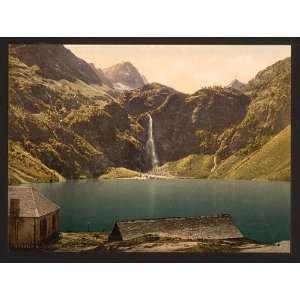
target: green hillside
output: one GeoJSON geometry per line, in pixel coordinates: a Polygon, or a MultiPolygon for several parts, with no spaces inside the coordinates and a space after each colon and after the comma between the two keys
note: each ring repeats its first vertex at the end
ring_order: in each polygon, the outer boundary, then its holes
{"type": "Polygon", "coordinates": [[[22,146],[17,143],[9,142],[9,155],[8,160],[9,168],[8,166],[9,183],[14,184],[30,182],[34,182],[61,181],[65,179],[59,174],[56,171],[52,170],[42,163],[39,159],[35,158],[23,149],[22,146]]]}
{"type": "Polygon", "coordinates": [[[170,175],[182,177],[205,178],[209,176],[214,164],[213,161],[213,156],[209,155],[203,155],[193,154],[186,157],[182,159],[176,161],[172,161],[165,164],[160,168],[163,173],[169,173],[170,175]]]}
{"type": "Polygon", "coordinates": [[[168,162],[159,168],[162,173],[168,173],[173,176],[199,178],[215,178],[240,179],[251,180],[255,179],[260,180],[279,180],[286,181],[290,180],[290,169],[291,151],[290,147],[291,137],[291,130],[289,125],[262,147],[249,155],[245,156],[242,151],[237,154],[231,156],[219,164],[217,168],[213,171],[214,163],[214,155],[190,155],[180,160],[168,162]]]}
{"type": "Polygon", "coordinates": [[[132,170],[121,167],[119,168],[109,168],[106,173],[100,176],[99,179],[106,179],[123,178],[130,178],[140,176],[140,173],[132,170]]]}
{"type": "Polygon", "coordinates": [[[263,147],[242,159],[237,155],[229,158],[222,163],[211,177],[222,177],[236,179],[245,179],[250,180],[254,179],[265,180],[290,180],[291,143],[291,127],[288,126],[263,146],[263,147]]]}

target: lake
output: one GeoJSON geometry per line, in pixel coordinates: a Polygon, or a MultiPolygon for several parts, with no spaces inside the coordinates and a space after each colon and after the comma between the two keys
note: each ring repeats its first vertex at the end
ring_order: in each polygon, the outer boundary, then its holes
{"type": "Polygon", "coordinates": [[[178,179],[180,180],[71,180],[60,183],[47,183],[33,184],[37,189],[61,207],[60,231],[87,231],[89,222],[90,231],[110,231],[117,220],[168,217],[188,217],[226,213],[231,214],[235,223],[246,237],[266,243],[290,239],[290,183],[283,182],[248,181],[238,180],[178,179]]]}

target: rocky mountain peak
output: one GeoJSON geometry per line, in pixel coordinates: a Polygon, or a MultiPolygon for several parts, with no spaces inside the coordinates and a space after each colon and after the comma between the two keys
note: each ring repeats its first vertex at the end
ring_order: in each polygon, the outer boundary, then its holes
{"type": "Polygon", "coordinates": [[[232,88],[237,90],[241,90],[242,88],[245,84],[241,82],[237,79],[235,79],[229,83],[226,87],[228,88],[232,88]]]}
{"type": "Polygon", "coordinates": [[[129,90],[139,88],[146,84],[147,82],[146,78],[141,74],[139,72],[135,66],[131,63],[127,61],[126,62],[122,62],[107,68],[103,69],[103,71],[105,75],[113,84],[116,89],[125,90],[129,90]]]}

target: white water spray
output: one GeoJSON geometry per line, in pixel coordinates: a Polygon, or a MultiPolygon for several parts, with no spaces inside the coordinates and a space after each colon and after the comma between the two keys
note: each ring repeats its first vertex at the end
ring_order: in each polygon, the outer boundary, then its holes
{"type": "Polygon", "coordinates": [[[158,166],[159,162],[156,152],[155,145],[153,137],[153,131],[152,118],[150,114],[146,114],[148,115],[149,122],[148,129],[148,139],[146,144],[146,148],[148,155],[150,158],[152,168],[154,168],[158,166]]]}
{"type": "Polygon", "coordinates": [[[218,167],[217,162],[217,157],[215,154],[214,158],[213,163],[214,161],[214,165],[212,169],[211,168],[211,173],[213,173],[216,169],[218,167]]]}

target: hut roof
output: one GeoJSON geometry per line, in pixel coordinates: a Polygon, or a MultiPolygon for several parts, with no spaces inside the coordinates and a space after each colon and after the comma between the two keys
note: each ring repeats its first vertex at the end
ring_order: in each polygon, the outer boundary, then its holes
{"type": "Polygon", "coordinates": [[[190,218],[173,218],[151,219],[133,220],[116,222],[115,226],[111,234],[110,239],[113,240],[119,239],[120,240],[128,240],[147,235],[151,235],[163,237],[168,237],[186,239],[219,239],[238,238],[242,238],[243,236],[238,227],[234,224],[230,215],[224,214],[223,215],[211,216],[202,216],[190,218]]]}
{"type": "Polygon", "coordinates": [[[32,187],[26,186],[8,186],[8,208],[9,208],[8,212],[10,212],[10,205],[11,199],[20,199],[20,204],[19,217],[39,217],[56,211],[60,209],[60,207],[48,199],[42,194],[32,187]]]}

